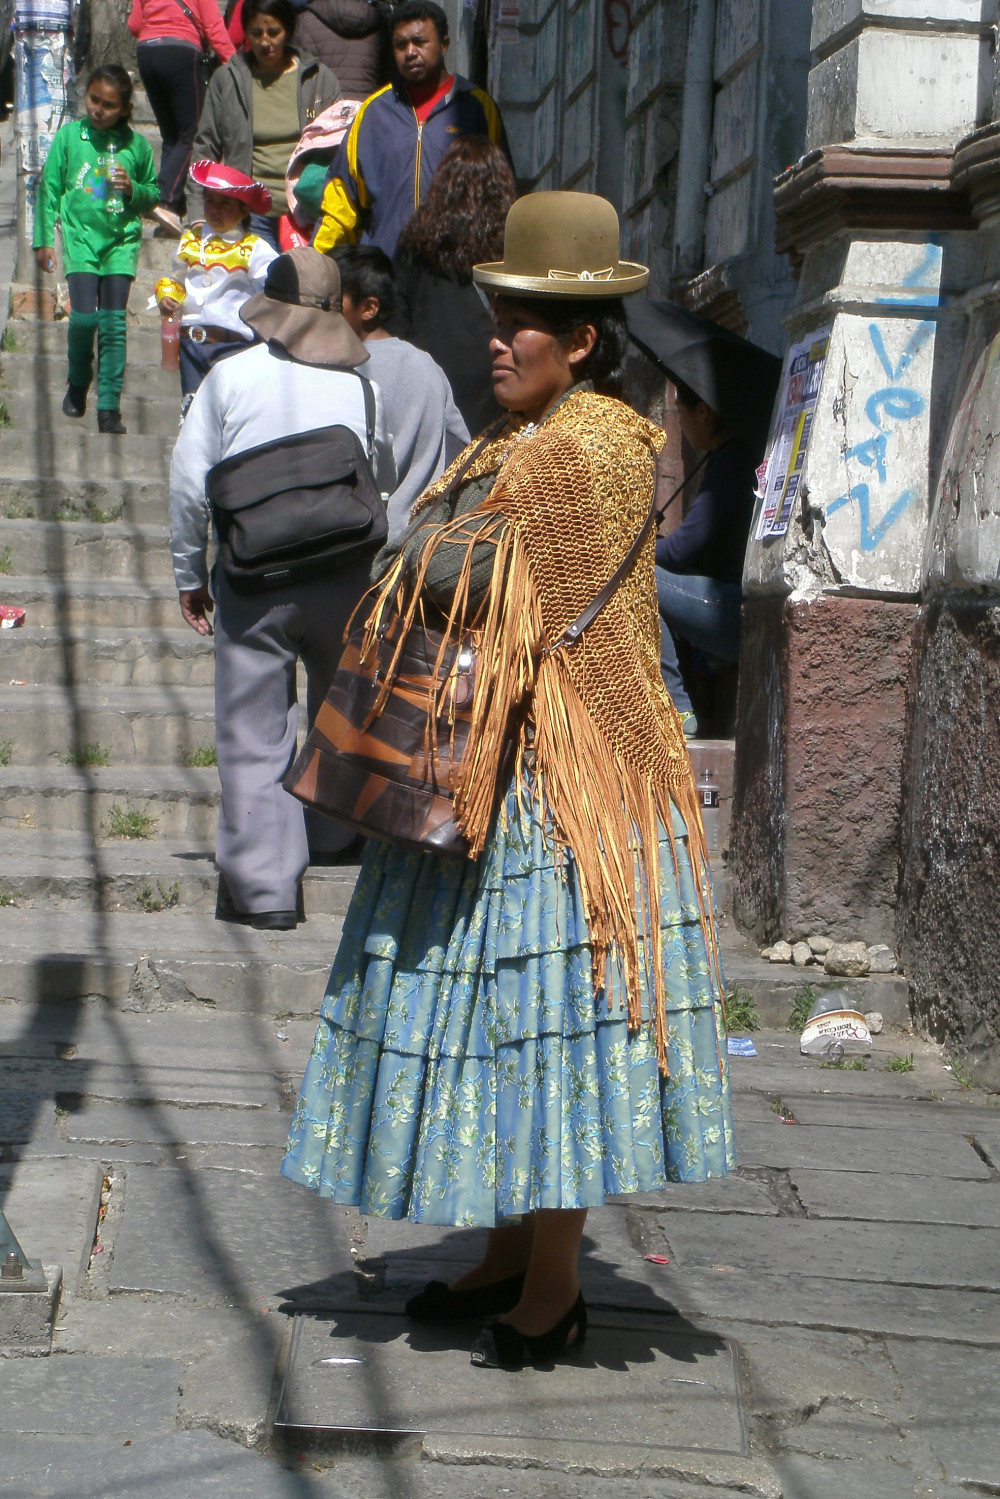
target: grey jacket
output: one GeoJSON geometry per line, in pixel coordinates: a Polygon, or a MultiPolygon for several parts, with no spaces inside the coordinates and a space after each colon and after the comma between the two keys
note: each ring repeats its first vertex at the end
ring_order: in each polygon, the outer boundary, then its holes
{"type": "MultiPolygon", "coordinates": [[[[252,177],[253,154],[252,80],[246,53],[238,52],[213,75],[208,87],[192,152],[193,161],[207,159],[228,165],[252,177]]],[[[341,97],[341,88],[335,75],[311,53],[291,49],[298,55],[298,103],[300,132],[316,116],[341,97]]],[[[201,192],[190,183],[189,196],[197,199],[197,215],[189,207],[189,215],[192,219],[201,215],[201,192]]]]}

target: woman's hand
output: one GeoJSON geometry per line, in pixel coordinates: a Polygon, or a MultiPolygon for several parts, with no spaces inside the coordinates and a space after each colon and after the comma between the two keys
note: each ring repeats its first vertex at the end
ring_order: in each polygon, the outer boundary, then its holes
{"type": "Polygon", "coordinates": [[[207,616],[214,610],[214,602],[206,584],[195,590],[181,590],[179,594],[180,609],[185,622],[200,635],[210,637],[213,633],[213,628],[207,616]]]}
{"type": "Polygon", "coordinates": [[[110,173],[110,182],[114,188],[122,192],[124,197],[131,197],[133,190],[133,183],[126,169],[117,163],[110,173]]]}
{"type": "Polygon", "coordinates": [[[180,311],[180,303],[174,298],[170,296],[164,296],[158,302],[158,308],[162,317],[169,317],[174,315],[180,311]]]}
{"type": "Polygon", "coordinates": [[[38,247],[35,252],[35,258],[37,266],[44,272],[51,273],[55,268],[56,264],[53,247],[38,247]]]}

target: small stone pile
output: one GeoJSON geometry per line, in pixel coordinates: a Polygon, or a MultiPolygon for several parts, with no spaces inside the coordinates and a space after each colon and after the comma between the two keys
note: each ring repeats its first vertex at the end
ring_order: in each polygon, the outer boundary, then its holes
{"type": "Polygon", "coordinates": [[[807,939],[791,942],[782,940],[761,949],[760,958],[775,964],[791,964],[797,968],[821,967],[829,976],[855,978],[889,974],[898,972],[898,961],[891,948],[884,944],[867,945],[862,941],[838,942],[824,935],[810,935],[807,939]]]}

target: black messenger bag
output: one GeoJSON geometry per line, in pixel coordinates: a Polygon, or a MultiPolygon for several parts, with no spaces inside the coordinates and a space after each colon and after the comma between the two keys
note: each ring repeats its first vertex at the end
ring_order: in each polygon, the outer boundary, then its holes
{"type": "Polygon", "coordinates": [[[369,440],[368,454],[352,428],[338,424],[271,441],[227,458],[210,470],[205,483],[218,538],[218,561],[231,587],[240,594],[252,594],[300,582],[364,561],[385,543],[388,528],[385,508],[372,471],[375,417],[374,396],[370,382],[363,379],[369,440]]]}

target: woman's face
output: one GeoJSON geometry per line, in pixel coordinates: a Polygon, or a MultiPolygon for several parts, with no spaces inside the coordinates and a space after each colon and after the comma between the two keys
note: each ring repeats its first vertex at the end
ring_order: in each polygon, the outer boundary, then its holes
{"type": "Polygon", "coordinates": [[[89,121],[95,128],[103,130],[111,128],[119,122],[124,112],[121,97],[117,88],[109,82],[101,80],[94,80],[88,89],[86,95],[86,108],[89,121]]]}
{"type": "Polygon", "coordinates": [[[493,386],[497,400],[506,409],[524,414],[531,420],[536,420],[571,387],[577,377],[577,367],[591,351],[596,340],[596,330],[590,325],[582,325],[568,338],[558,338],[552,333],[541,309],[536,309],[529,303],[521,303],[498,297],[494,304],[495,335],[490,344],[493,361],[493,386]]]}
{"type": "Polygon", "coordinates": [[[247,40],[257,66],[264,72],[275,72],[280,70],[285,62],[290,33],[275,16],[258,12],[250,21],[246,29],[247,40]]]}

